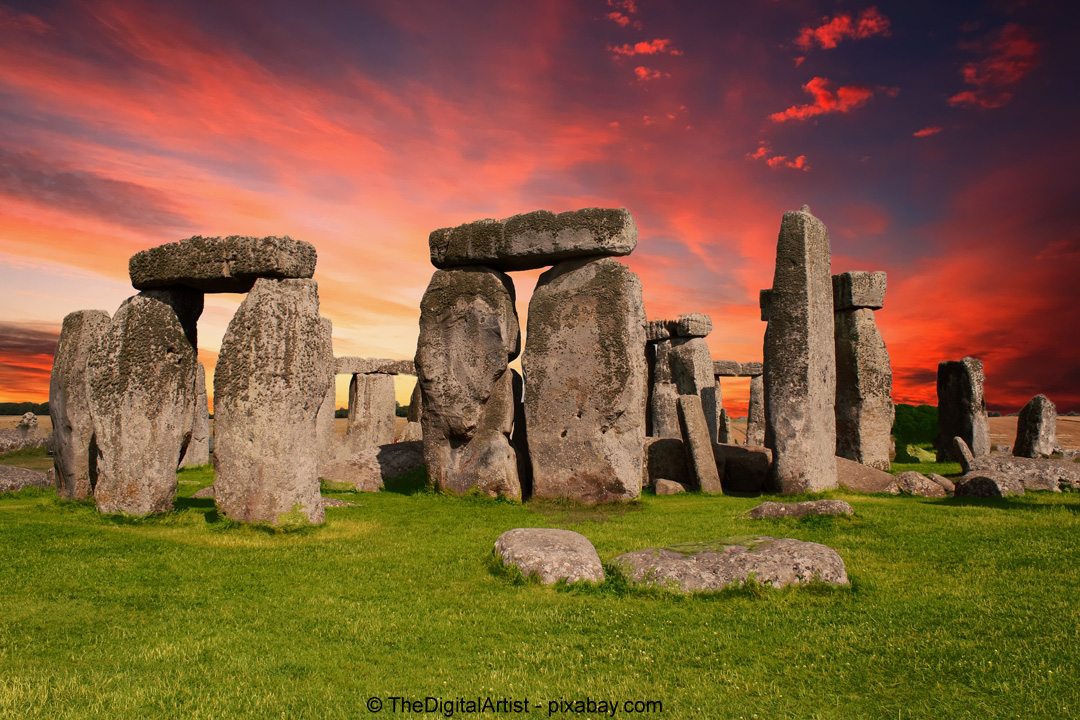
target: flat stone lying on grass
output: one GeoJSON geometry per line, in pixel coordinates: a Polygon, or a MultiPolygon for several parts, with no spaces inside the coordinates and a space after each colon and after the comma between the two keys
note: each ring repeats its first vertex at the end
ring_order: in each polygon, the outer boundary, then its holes
{"type": "Polygon", "coordinates": [[[215,497],[214,489],[212,485],[202,488],[194,493],[193,493],[191,497],[196,499],[213,498],[215,497]]]}
{"type": "Polygon", "coordinates": [[[989,498],[1004,497],[1014,495],[1025,495],[1024,485],[1016,479],[1000,472],[988,471],[973,471],[958,479],[955,484],[955,497],[989,498]]]}
{"type": "Polygon", "coordinates": [[[53,487],[54,481],[46,473],[9,465],[0,465],[0,493],[16,492],[28,487],[37,487],[44,488],[53,487]]]}
{"type": "Polygon", "coordinates": [[[836,462],[838,480],[840,485],[852,491],[862,493],[879,493],[898,494],[900,490],[895,478],[888,473],[838,456],[836,462]]]}
{"type": "Polygon", "coordinates": [[[1066,487],[1080,489],[1080,464],[1066,458],[1026,458],[995,454],[976,457],[972,455],[965,442],[959,438],[954,438],[956,450],[961,459],[961,466],[966,474],[977,472],[988,472],[999,473],[1014,479],[1027,490],[1039,490],[1057,492],[1066,487]]]}
{"type": "Polygon", "coordinates": [[[517,528],[503,533],[495,542],[495,551],[505,565],[516,565],[524,576],[537,575],[543,584],[553,584],[562,579],[572,583],[582,580],[601,582],[605,579],[604,571],[595,549],[589,540],[579,533],[561,529],[517,528]]]}
{"type": "Polygon", "coordinates": [[[924,497],[946,497],[948,493],[945,487],[920,473],[913,471],[907,471],[896,474],[895,479],[898,488],[901,493],[924,497]]]}
{"type": "Polygon", "coordinates": [[[734,583],[745,583],[752,575],[757,582],[778,588],[793,584],[806,584],[816,579],[834,585],[849,585],[844,563],[836,551],[824,545],[792,539],[776,539],[766,535],[725,539],[702,543],[688,543],[662,548],[649,548],[617,556],[613,561],[625,567],[634,582],[650,585],[671,586],[686,592],[720,590],[734,583]]]}
{"type": "Polygon", "coordinates": [[[138,290],[179,285],[191,287],[207,292],[244,293],[250,291],[258,278],[312,278],[316,263],[316,250],[312,244],[287,237],[209,237],[195,236],[188,239],[163,245],[137,253],[129,260],[129,272],[132,284],[138,290]]]}
{"type": "Polygon", "coordinates": [[[850,504],[841,500],[819,500],[790,503],[778,502],[766,502],[759,505],[748,512],[748,516],[755,519],[766,518],[772,519],[790,517],[798,518],[810,515],[853,515],[854,511],[850,504]]]}
{"type": "Polygon", "coordinates": [[[656,495],[670,495],[682,493],[686,490],[684,485],[675,481],[661,478],[655,481],[654,490],[656,495]]]}
{"type": "Polygon", "coordinates": [[[558,214],[543,210],[518,215],[502,220],[487,219],[433,231],[429,237],[431,263],[438,268],[471,265],[482,265],[502,271],[534,269],[552,265],[565,260],[585,257],[629,255],[637,245],[638,231],[632,215],[624,208],[615,209],[586,208],[558,214]]]}

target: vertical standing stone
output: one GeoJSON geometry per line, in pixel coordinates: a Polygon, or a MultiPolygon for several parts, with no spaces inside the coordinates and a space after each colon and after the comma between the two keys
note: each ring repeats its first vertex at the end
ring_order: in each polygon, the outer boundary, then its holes
{"type": "MultiPolygon", "coordinates": [[[[332,362],[330,367],[326,368],[327,372],[323,380],[326,388],[317,414],[316,425],[316,431],[320,468],[320,474],[324,464],[333,460],[337,455],[339,448],[340,442],[335,430],[336,394],[336,373],[332,362]]],[[[332,348],[332,321],[327,318],[320,318],[321,341],[323,346],[328,345],[332,348]]]]}
{"type": "Polygon", "coordinates": [[[1044,395],[1040,394],[1033,397],[1019,413],[1016,438],[1013,451],[1014,457],[1043,458],[1050,457],[1057,449],[1056,425],[1057,415],[1056,406],[1044,395]]]}
{"type": "Polygon", "coordinates": [[[422,441],[422,429],[420,420],[422,416],[422,395],[420,383],[417,382],[412,392],[406,418],[406,423],[396,441],[400,442],[422,441]]]}
{"type": "Polygon", "coordinates": [[[681,433],[677,412],[678,388],[675,381],[672,365],[673,340],[665,339],[650,343],[652,359],[652,376],[648,402],[652,437],[663,438],[681,438],[681,433]]]}
{"type": "Polygon", "coordinates": [[[65,317],[55,353],[50,381],[49,410],[53,428],[53,453],[58,496],[69,499],[84,499],[91,496],[97,480],[97,451],[89,406],[86,370],[89,351],[108,331],[110,322],[108,313],[98,310],[85,310],[71,313],[65,317]]]}
{"type": "Polygon", "coordinates": [[[98,452],[97,463],[98,479],[93,491],[97,506],[101,512],[140,515],[171,510],[177,486],[176,469],[190,439],[194,418],[197,367],[196,352],[174,307],[193,307],[193,290],[148,290],[125,301],[114,316],[108,329],[88,355],[86,371],[90,410],[98,452]]]}
{"type": "Polygon", "coordinates": [[[835,452],[835,355],[829,237],[826,227],[804,207],[799,211],[785,213],[778,238],[776,264],[764,342],[764,380],[766,423],[766,445],[775,452],[770,478],[776,490],[788,494],[828,490],[837,487],[835,452]]]}
{"type": "Polygon", "coordinates": [[[938,421],[937,458],[938,462],[959,461],[953,446],[953,437],[963,438],[975,457],[988,455],[990,451],[989,425],[983,392],[984,376],[982,361],[972,357],[966,357],[958,361],[944,361],[939,364],[937,379],[938,409],[938,421]]]}
{"type": "Polygon", "coordinates": [[[378,373],[354,374],[350,383],[347,438],[349,446],[356,451],[394,442],[396,400],[393,375],[378,373]]]}
{"type": "Polygon", "coordinates": [[[683,440],[689,466],[694,477],[696,488],[707,493],[722,493],[721,477],[712,440],[701,405],[700,398],[695,395],[683,395],[678,398],[678,411],[683,433],[683,440]]]}
{"type": "Polygon", "coordinates": [[[891,396],[892,380],[890,358],[884,341],[874,322],[874,310],[882,307],[886,288],[886,273],[847,272],[833,277],[836,368],[836,455],[882,470],[889,470],[894,407],[891,396]]]}
{"type": "Polygon", "coordinates": [[[318,474],[317,415],[326,395],[326,379],[333,366],[333,348],[320,322],[317,285],[314,280],[259,278],[235,314],[223,339],[214,378],[215,412],[215,495],[218,507],[231,518],[245,522],[278,523],[297,511],[314,524],[324,520],[318,474]]]}
{"type": "Polygon", "coordinates": [[[717,385],[713,372],[713,363],[709,347],[702,337],[674,339],[670,357],[673,377],[679,395],[696,395],[700,398],[711,441],[715,442],[718,436],[718,423],[720,409],[717,396],[717,385]]]}
{"type": "Polygon", "coordinates": [[[196,369],[193,421],[191,437],[181,462],[181,467],[194,467],[208,464],[210,460],[210,432],[209,411],[205,370],[202,363],[198,361],[196,369]]]}
{"type": "Polygon", "coordinates": [[[709,348],[704,339],[712,330],[712,321],[708,315],[699,313],[681,314],[676,320],[655,320],[647,323],[646,338],[648,343],[647,360],[649,364],[648,428],[651,437],[680,438],[681,434],[676,402],[680,395],[692,394],[700,397],[711,437],[715,440],[717,436],[720,401],[720,384],[714,379],[713,364],[709,348]]]}
{"type": "Polygon", "coordinates": [[[630,499],[639,496],[642,476],[647,372],[644,349],[646,324],[640,279],[617,260],[604,258],[561,262],[540,276],[529,306],[528,341],[523,358],[526,391],[525,412],[533,474],[533,496],[566,498],[589,503],[630,499]]]}
{"type": "Polygon", "coordinates": [[[487,268],[477,266],[435,271],[421,302],[420,327],[415,363],[423,400],[421,421],[425,459],[430,479],[441,489],[460,495],[474,488],[485,494],[522,498],[516,454],[509,440],[514,414],[512,379],[508,364],[520,351],[520,331],[514,303],[513,285],[507,275],[487,268]]]}
{"type": "Polygon", "coordinates": [[[718,432],[715,442],[727,444],[736,444],[734,429],[734,420],[727,414],[726,409],[721,409],[718,425],[718,432]]]}
{"type": "Polygon", "coordinates": [[[750,383],[746,446],[764,446],[765,440],[765,422],[764,397],[763,375],[752,376],[750,383]]]}

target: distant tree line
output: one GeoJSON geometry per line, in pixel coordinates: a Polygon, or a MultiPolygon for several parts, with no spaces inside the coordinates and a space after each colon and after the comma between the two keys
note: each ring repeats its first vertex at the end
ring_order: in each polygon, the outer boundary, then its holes
{"type": "Polygon", "coordinates": [[[0,415],[22,415],[29,412],[39,416],[44,416],[49,414],[49,406],[47,402],[43,403],[21,402],[17,403],[11,402],[4,402],[0,404],[0,415]]]}

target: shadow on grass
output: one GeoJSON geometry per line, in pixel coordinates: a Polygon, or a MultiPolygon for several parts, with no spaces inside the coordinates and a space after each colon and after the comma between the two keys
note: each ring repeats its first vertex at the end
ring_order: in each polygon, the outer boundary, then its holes
{"type": "Polygon", "coordinates": [[[409,496],[417,494],[435,492],[431,486],[425,466],[421,466],[390,479],[384,480],[384,491],[409,496]]]}
{"type": "Polygon", "coordinates": [[[1080,504],[1066,504],[1060,503],[1046,504],[1037,502],[1038,495],[1056,495],[1048,492],[1044,493],[1036,491],[1035,497],[1023,496],[1014,496],[1002,498],[989,498],[955,497],[940,499],[927,504],[939,505],[949,507],[976,507],[1006,510],[1018,510],[1034,512],[1052,512],[1065,511],[1080,515],[1080,504]]]}
{"type": "Polygon", "coordinates": [[[640,499],[593,505],[588,505],[566,499],[533,498],[524,503],[526,509],[549,518],[555,523],[565,527],[586,522],[602,523],[614,518],[619,518],[629,512],[636,512],[644,509],[640,499]]]}

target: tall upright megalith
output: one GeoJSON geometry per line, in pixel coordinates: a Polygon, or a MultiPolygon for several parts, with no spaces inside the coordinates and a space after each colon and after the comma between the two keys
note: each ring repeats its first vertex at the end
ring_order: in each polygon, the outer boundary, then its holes
{"type": "Polygon", "coordinates": [[[591,503],[629,499],[639,495],[642,476],[647,374],[645,355],[645,316],[640,280],[627,267],[613,258],[564,261],[542,274],[529,305],[528,339],[523,357],[525,380],[525,411],[533,476],[533,493],[535,497],[568,498],[591,503]]]}
{"type": "Polygon", "coordinates": [[[1056,406],[1044,395],[1040,394],[1033,397],[1018,414],[1017,433],[1013,448],[1013,455],[1017,457],[1036,458],[1048,458],[1057,450],[1058,445],[1056,432],[1057,416],[1056,406]]]}
{"type": "Polygon", "coordinates": [[[714,378],[711,352],[704,338],[712,331],[711,316],[699,313],[681,314],[676,320],[655,320],[648,323],[646,330],[647,358],[651,365],[651,382],[648,411],[651,419],[651,433],[653,437],[682,438],[676,400],[681,395],[696,395],[700,398],[709,433],[713,441],[717,439],[720,400],[718,396],[718,385],[714,378]]]}
{"type": "Polygon", "coordinates": [[[346,439],[352,450],[362,450],[394,442],[395,426],[396,399],[393,375],[381,373],[358,373],[353,375],[350,383],[346,439]]]}
{"type": "Polygon", "coordinates": [[[801,210],[785,213],[778,237],[777,256],[764,342],[764,379],[766,426],[765,445],[775,452],[770,478],[775,490],[788,494],[828,490],[837,487],[835,452],[836,441],[834,408],[836,383],[833,311],[829,237],[826,227],[804,205],[801,210]]]}
{"type": "Polygon", "coordinates": [[[833,277],[836,368],[836,455],[882,470],[888,470],[890,465],[891,434],[894,418],[894,408],[891,396],[892,380],[890,357],[884,341],[875,323],[874,312],[883,306],[886,287],[886,274],[882,272],[846,272],[833,277]]]}
{"type": "Polygon", "coordinates": [[[764,446],[765,424],[763,376],[759,374],[751,377],[749,393],[746,446],[764,446]]]}
{"type": "Polygon", "coordinates": [[[989,423],[983,394],[984,374],[982,362],[974,357],[966,357],[958,361],[944,361],[939,363],[937,379],[938,415],[937,461],[942,462],[960,460],[954,449],[953,437],[961,437],[976,457],[988,455],[990,451],[989,423]]]}
{"type": "Polygon", "coordinates": [[[191,321],[201,309],[202,292],[179,288],[145,291],[125,301],[117,311],[104,335],[88,354],[86,371],[89,403],[97,449],[97,480],[93,495],[101,512],[142,515],[170,510],[177,487],[176,470],[190,440],[194,419],[197,368],[196,351],[181,321],[181,314],[191,321]]]}
{"type": "Polygon", "coordinates": [[[218,507],[229,517],[245,522],[278,523],[284,516],[298,511],[312,523],[324,521],[318,474],[317,414],[326,394],[327,377],[334,363],[332,346],[320,322],[317,286],[314,280],[258,278],[233,317],[223,339],[214,378],[215,414],[215,495],[218,507]]]}
{"type": "Polygon", "coordinates": [[[513,382],[508,362],[517,356],[520,348],[520,330],[514,303],[513,285],[507,275],[484,266],[467,266],[435,271],[421,302],[420,327],[415,364],[423,404],[421,418],[424,453],[430,479],[440,488],[459,495],[475,488],[483,494],[522,498],[515,451],[510,442],[514,413],[513,382]]]}
{"type": "Polygon", "coordinates": [[[110,324],[109,314],[100,310],[84,310],[71,313],[64,318],[54,357],[50,380],[49,411],[53,428],[53,453],[58,496],[68,499],[85,499],[91,496],[97,480],[97,451],[89,405],[86,374],[87,360],[90,350],[106,333],[110,324]]]}
{"type": "Polygon", "coordinates": [[[208,464],[210,460],[210,427],[208,398],[205,368],[201,362],[197,362],[194,400],[195,406],[192,414],[193,422],[190,440],[180,463],[180,467],[194,467],[208,464]]]}
{"type": "MultiPolygon", "coordinates": [[[[316,425],[316,433],[319,457],[320,473],[323,466],[335,458],[341,444],[335,430],[336,394],[336,369],[332,362],[326,369],[326,375],[323,381],[326,388],[317,414],[316,425]]],[[[320,326],[322,334],[322,344],[332,347],[333,324],[329,318],[320,318],[320,326]]]]}

